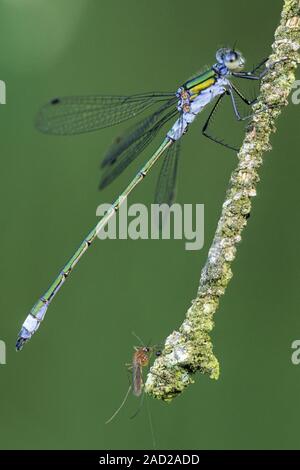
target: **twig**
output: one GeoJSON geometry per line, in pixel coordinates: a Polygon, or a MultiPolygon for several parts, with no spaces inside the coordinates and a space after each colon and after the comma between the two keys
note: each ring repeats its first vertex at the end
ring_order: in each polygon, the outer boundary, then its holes
{"type": "Polygon", "coordinates": [[[146,392],[156,398],[167,401],[171,400],[193,382],[193,374],[197,371],[209,374],[211,378],[217,379],[219,375],[219,363],[213,352],[213,348],[209,334],[214,325],[213,316],[218,307],[220,298],[224,293],[232,275],[231,265],[236,255],[236,246],[241,240],[242,231],[247,224],[247,219],[251,209],[251,198],[256,195],[256,187],[259,180],[258,170],[262,164],[262,154],[270,149],[270,136],[275,130],[275,121],[281,112],[282,108],[288,104],[288,96],[295,78],[294,74],[299,58],[298,52],[300,45],[300,0],[284,0],[281,21],[275,33],[275,39],[272,46],[273,52],[269,59],[269,64],[279,61],[262,80],[259,99],[253,108],[254,115],[247,129],[244,141],[238,155],[238,165],[232,174],[219,221],[206,263],[202,271],[197,295],[187,313],[183,324],[166,339],[164,349],[161,356],[157,358],[148,375],[145,387],[146,392]]]}

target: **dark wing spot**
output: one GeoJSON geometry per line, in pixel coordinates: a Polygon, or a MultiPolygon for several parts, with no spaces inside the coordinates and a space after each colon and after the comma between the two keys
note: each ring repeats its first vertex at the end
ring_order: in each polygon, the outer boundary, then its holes
{"type": "Polygon", "coordinates": [[[53,99],[52,99],[50,103],[53,105],[55,105],[59,103],[60,103],[60,99],[59,98],[55,98],[53,99]]]}

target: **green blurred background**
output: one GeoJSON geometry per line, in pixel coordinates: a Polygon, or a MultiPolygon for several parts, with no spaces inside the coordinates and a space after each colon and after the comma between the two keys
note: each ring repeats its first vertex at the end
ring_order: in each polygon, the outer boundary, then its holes
{"type": "MultiPolygon", "coordinates": [[[[54,137],[38,134],[33,123],[38,107],[50,98],[60,95],[104,93],[129,94],[154,90],[172,91],[206,64],[213,64],[216,47],[236,43],[247,57],[249,67],[269,54],[275,28],[279,20],[282,1],[217,0],[213,2],[168,0],[2,0],[0,8],[1,26],[0,78],[7,83],[7,104],[0,107],[1,189],[0,338],[7,343],[7,365],[0,365],[0,446],[4,449],[77,448],[117,449],[152,448],[152,442],[146,408],[132,421],[129,417],[139,405],[132,397],[113,424],[103,424],[120,403],[129,385],[124,364],[130,360],[134,343],[133,330],[147,342],[159,343],[180,324],[197,288],[199,276],[215,229],[230,174],[236,164],[235,154],[201,137],[202,115],[183,141],[177,202],[205,204],[205,246],[200,252],[184,251],[184,241],[98,241],[84,258],[52,305],[37,335],[18,355],[14,349],[16,335],[31,306],[44,291],[96,220],[95,210],[98,204],[111,201],[158,142],[101,194],[97,189],[100,175],[99,163],[107,146],[126,125],[86,135],[71,137],[54,137]]],[[[299,300],[299,170],[299,108],[291,104],[281,116],[273,143],[273,151],[265,156],[258,193],[250,220],[233,267],[234,277],[220,305],[213,334],[214,348],[221,364],[221,376],[217,382],[199,374],[195,384],[169,405],[147,398],[152,415],[158,449],[299,448],[299,420],[300,367],[291,364],[291,342],[300,337],[299,300]]],[[[158,166],[130,198],[130,202],[152,203],[158,166]]],[[[227,133],[229,117],[226,113],[219,131],[227,133]]],[[[239,126],[232,120],[233,135],[239,126]]]]}

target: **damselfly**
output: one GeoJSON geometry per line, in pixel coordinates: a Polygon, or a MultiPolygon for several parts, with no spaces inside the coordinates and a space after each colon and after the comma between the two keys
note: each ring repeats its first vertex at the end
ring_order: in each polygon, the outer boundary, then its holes
{"type": "Polygon", "coordinates": [[[100,221],[88,234],[45,293],[32,308],[22,327],[17,340],[16,347],[19,351],[37,330],[51,302],[77,263],[103,228],[117,211],[124,200],[144,177],[164,153],[164,158],[157,185],[155,202],[171,204],[174,197],[174,189],[176,178],[179,153],[179,141],[195,118],[211,101],[216,100],[202,129],[203,135],[216,142],[236,150],[230,145],[212,136],[209,130],[210,122],[222,99],[227,96],[231,101],[235,117],[241,121],[249,118],[240,114],[236,101],[237,97],[250,106],[255,100],[248,100],[231,81],[231,77],[254,80],[260,80],[270,68],[265,66],[266,59],[250,72],[243,71],[245,61],[243,55],[238,50],[223,48],[217,51],[216,62],[211,68],[187,81],[174,93],[147,93],[130,96],[97,96],[56,98],[43,107],[38,117],[37,126],[44,133],[65,135],[89,132],[123,122],[147,110],[154,109],[149,114],[114,143],[103,160],[102,166],[104,171],[100,187],[104,187],[113,180],[139,155],[158,133],[161,128],[172,119],[176,119],[158,148],[136,175],[120,196],[114,202],[100,221]]]}
{"type": "MultiPolygon", "coordinates": [[[[154,346],[151,347],[142,345],[144,346],[138,347],[134,347],[134,352],[131,363],[126,365],[128,369],[132,374],[131,383],[120,405],[110,418],[106,422],[106,424],[110,423],[117,415],[123,407],[127,400],[131,391],[136,397],[145,396],[142,395],[144,386],[143,377],[143,368],[148,367],[150,358],[153,353],[157,356],[161,355],[161,351],[154,346]]],[[[141,399],[140,405],[138,409],[131,418],[135,417],[139,411],[143,403],[141,399]]],[[[134,334],[141,343],[143,342],[134,334]]],[[[152,422],[151,425],[152,428],[152,422]]]]}

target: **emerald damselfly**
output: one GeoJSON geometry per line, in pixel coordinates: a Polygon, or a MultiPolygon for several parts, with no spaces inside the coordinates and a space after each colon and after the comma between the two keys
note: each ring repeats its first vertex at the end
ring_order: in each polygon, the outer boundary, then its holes
{"type": "Polygon", "coordinates": [[[215,137],[209,131],[210,122],[222,99],[229,95],[236,118],[241,122],[251,116],[241,116],[235,99],[239,97],[246,105],[252,105],[256,100],[248,100],[231,81],[231,77],[254,80],[260,80],[274,64],[265,67],[266,59],[250,72],[244,71],[245,59],[241,53],[233,48],[220,48],[216,54],[216,63],[204,72],[187,81],[174,93],[146,93],[129,96],[95,96],[55,98],[42,108],[37,119],[37,128],[46,134],[70,135],[93,131],[123,122],[153,108],[150,113],[114,143],[103,160],[103,174],[100,186],[104,187],[116,178],[145,148],[157,135],[161,128],[173,119],[176,119],[158,148],[107,211],[103,217],[84,239],[73,255],[63,268],[45,293],[35,304],[23,324],[15,347],[19,351],[38,329],[50,304],[80,259],[123,202],[140,181],[144,179],[149,171],[164,153],[164,159],[158,180],[155,199],[156,204],[165,203],[170,205],[173,201],[178,163],[180,140],[196,117],[210,102],[216,100],[202,129],[203,135],[216,142],[234,150],[239,150],[215,137]]]}

